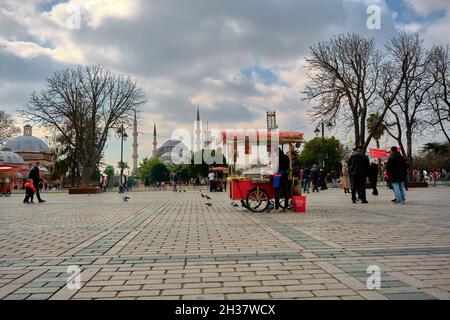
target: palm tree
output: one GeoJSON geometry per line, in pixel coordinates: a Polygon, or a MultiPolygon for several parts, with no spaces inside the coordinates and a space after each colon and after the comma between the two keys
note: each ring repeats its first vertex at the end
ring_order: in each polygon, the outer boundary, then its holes
{"type": "MultiPolygon", "coordinates": [[[[367,127],[369,134],[373,134],[372,137],[375,141],[376,143],[377,149],[380,149],[380,143],[379,141],[384,134],[386,129],[384,122],[382,122],[378,124],[380,117],[379,113],[374,113],[370,114],[367,120],[367,127]]],[[[382,179],[383,175],[381,161],[381,159],[378,159],[379,173],[380,179],[382,179]]]]}
{"type": "Polygon", "coordinates": [[[384,123],[383,122],[381,123],[377,126],[380,117],[379,113],[374,113],[370,114],[367,120],[367,128],[369,133],[372,134],[373,132],[373,138],[376,142],[377,149],[380,149],[380,145],[379,141],[384,134],[386,129],[386,127],[384,123]]]}
{"type": "Polygon", "coordinates": [[[119,169],[124,169],[122,170],[127,169],[129,168],[129,167],[127,162],[123,162],[119,161],[118,164],[119,169]]]}
{"type": "Polygon", "coordinates": [[[109,165],[104,169],[103,173],[107,175],[107,180],[106,185],[109,189],[110,185],[111,176],[115,175],[114,174],[114,170],[113,166],[109,165]]]}

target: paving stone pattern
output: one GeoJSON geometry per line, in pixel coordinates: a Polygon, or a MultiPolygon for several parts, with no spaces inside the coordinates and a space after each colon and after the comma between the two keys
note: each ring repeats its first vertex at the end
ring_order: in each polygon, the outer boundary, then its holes
{"type": "Polygon", "coordinates": [[[198,191],[181,192],[148,192],[130,193],[130,202],[123,202],[120,194],[110,193],[88,196],[60,194],[45,194],[46,204],[22,205],[20,195],[0,199],[0,299],[18,300],[77,299],[187,299],[191,300],[270,299],[450,299],[450,187],[436,187],[427,189],[413,189],[407,193],[408,203],[404,205],[391,204],[392,192],[383,188],[379,197],[369,197],[370,204],[353,204],[341,190],[332,190],[308,195],[306,214],[284,213],[255,214],[232,206],[224,193],[211,193],[213,206],[209,207],[198,191]],[[381,288],[373,291],[367,287],[367,268],[373,264],[381,268],[381,288]],[[77,266],[81,269],[81,289],[72,291],[68,286],[68,266],[77,266]]]}

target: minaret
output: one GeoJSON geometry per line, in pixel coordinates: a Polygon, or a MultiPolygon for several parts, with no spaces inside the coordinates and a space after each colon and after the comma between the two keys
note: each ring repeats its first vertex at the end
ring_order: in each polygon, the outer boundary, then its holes
{"type": "Polygon", "coordinates": [[[133,153],[132,157],[133,161],[133,167],[132,172],[133,176],[137,176],[138,174],[138,134],[137,115],[135,110],[134,115],[134,120],[133,139],[133,146],[132,144],[133,149],[133,153]]]}
{"type": "Polygon", "coordinates": [[[154,122],[153,142],[153,147],[152,158],[155,159],[158,157],[157,152],[157,136],[156,129],[156,125],[154,122]]]}
{"type": "Polygon", "coordinates": [[[194,124],[195,134],[195,150],[193,151],[200,151],[202,147],[201,143],[202,141],[201,133],[202,129],[202,124],[200,118],[199,106],[197,106],[197,116],[196,120],[194,124]]]}

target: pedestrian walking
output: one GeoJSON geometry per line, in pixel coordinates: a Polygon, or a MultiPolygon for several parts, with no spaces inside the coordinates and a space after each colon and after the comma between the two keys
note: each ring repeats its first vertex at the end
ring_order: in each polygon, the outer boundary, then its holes
{"type": "Polygon", "coordinates": [[[41,199],[39,189],[40,189],[39,186],[42,181],[42,180],[40,177],[40,172],[39,170],[40,162],[36,162],[35,166],[30,170],[28,177],[29,180],[30,178],[33,182],[34,188],[36,189],[35,193],[39,203],[47,202],[45,200],[41,199]]]}
{"type": "Polygon", "coordinates": [[[338,188],[338,175],[336,169],[333,167],[330,172],[330,174],[332,182],[332,187],[335,188],[333,189],[338,188]]]}
{"type": "Polygon", "coordinates": [[[25,185],[25,189],[26,193],[23,203],[28,204],[31,202],[32,204],[33,202],[33,198],[34,194],[36,191],[36,189],[33,184],[33,180],[31,179],[27,179],[27,181],[25,185]]]}
{"type": "Polygon", "coordinates": [[[210,188],[210,192],[216,191],[215,190],[215,173],[211,171],[208,175],[208,179],[210,188]]]}
{"type": "Polygon", "coordinates": [[[171,176],[172,190],[173,192],[177,192],[177,176],[175,172],[173,172],[171,176]]]}
{"type": "Polygon", "coordinates": [[[311,169],[307,168],[305,168],[303,172],[303,192],[306,193],[310,193],[309,188],[310,190],[311,174],[311,169]]]}
{"type": "Polygon", "coordinates": [[[350,179],[348,166],[347,162],[344,161],[342,164],[342,184],[344,189],[344,193],[347,194],[347,193],[351,193],[350,188],[351,190],[351,184],[350,179]]]}
{"type": "Polygon", "coordinates": [[[376,162],[372,161],[369,167],[369,181],[371,185],[373,192],[372,190],[372,195],[377,196],[378,196],[377,184],[379,171],[379,166],[376,162]]]}
{"type": "Polygon", "coordinates": [[[407,166],[406,159],[398,151],[397,147],[391,147],[391,154],[388,159],[386,169],[389,179],[394,191],[395,197],[395,203],[400,204],[398,203],[404,204],[406,200],[405,191],[405,178],[407,175],[407,166]]]}
{"type": "Polygon", "coordinates": [[[366,188],[365,186],[366,180],[369,174],[369,161],[368,157],[364,153],[364,146],[358,146],[355,151],[351,156],[348,163],[349,174],[351,178],[352,190],[352,202],[355,203],[357,202],[356,194],[357,194],[362,203],[368,203],[366,196],[366,188]]]}
{"type": "Polygon", "coordinates": [[[288,207],[290,197],[288,175],[290,163],[290,158],[285,154],[281,148],[279,148],[279,166],[277,174],[275,176],[278,181],[274,180],[275,198],[275,210],[279,210],[281,206],[280,202],[281,192],[283,193],[285,209],[288,207]]]}
{"type": "Polygon", "coordinates": [[[324,169],[320,169],[319,175],[319,179],[321,188],[321,190],[327,190],[327,183],[326,179],[327,175],[324,169]]]}
{"type": "Polygon", "coordinates": [[[317,165],[313,165],[313,167],[311,170],[311,180],[313,184],[313,193],[315,192],[319,192],[319,173],[320,173],[317,165]]]}

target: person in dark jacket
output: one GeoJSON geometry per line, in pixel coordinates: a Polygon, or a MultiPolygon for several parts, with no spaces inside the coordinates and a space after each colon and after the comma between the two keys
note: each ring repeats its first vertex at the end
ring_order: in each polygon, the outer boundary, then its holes
{"type": "Polygon", "coordinates": [[[392,185],[394,191],[395,197],[395,203],[405,203],[406,198],[405,195],[405,178],[407,175],[407,165],[406,160],[398,151],[397,147],[391,147],[391,154],[388,159],[386,167],[387,174],[392,185]]]}
{"type": "Polygon", "coordinates": [[[368,203],[366,196],[366,192],[365,183],[367,178],[369,174],[369,158],[363,152],[365,147],[358,146],[355,152],[351,156],[348,162],[349,174],[351,178],[352,190],[352,202],[356,203],[357,200],[356,195],[357,193],[362,203],[368,203]]]}
{"type": "MultiPolygon", "coordinates": [[[[40,177],[39,169],[40,163],[41,162],[36,162],[36,165],[31,169],[27,178],[33,180],[33,184],[36,190],[35,193],[39,203],[42,203],[46,201],[42,199],[41,200],[39,188],[39,184],[42,180],[40,177]]],[[[31,201],[33,201],[33,198],[31,198],[31,201]]]]}
{"type": "Polygon", "coordinates": [[[324,169],[320,169],[319,174],[319,178],[321,190],[327,190],[327,175],[324,169]]]}
{"type": "Polygon", "coordinates": [[[379,167],[377,163],[373,162],[370,164],[369,171],[369,181],[373,190],[372,193],[374,196],[378,196],[377,183],[379,171],[379,167]]]}
{"type": "Polygon", "coordinates": [[[303,192],[306,193],[310,193],[309,188],[310,188],[311,174],[311,170],[309,168],[305,168],[304,172],[303,173],[303,192]]]}
{"type": "Polygon", "coordinates": [[[319,184],[319,173],[320,173],[317,165],[314,165],[312,169],[310,174],[311,180],[313,183],[313,193],[315,192],[319,192],[319,188],[318,190],[319,184]]]}
{"type": "Polygon", "coordinates": [[[279,186],[275,188],[275,210],[277,210],[281,207],[280,200],[280,191],[284,192],[283,193],[285,202],[284,201],[285,210],[288,206],[290,197],[288,176],[290,165],[290,158],[285,154],[281,148],[279,148],[279,167],[278,174],[281,174],[279,186]]]}

